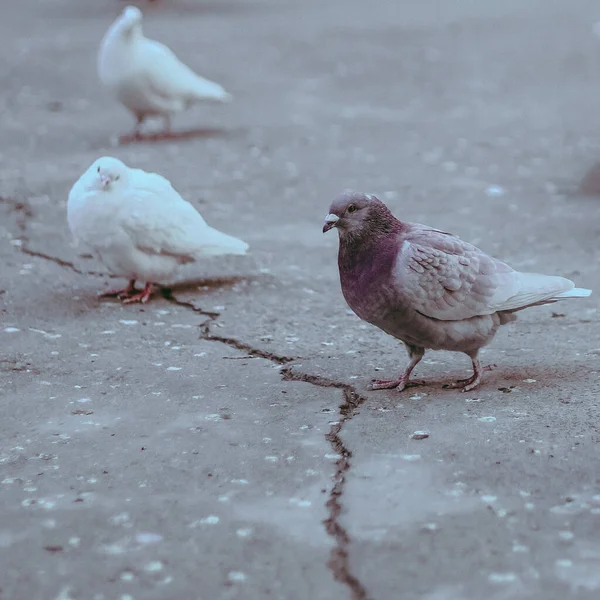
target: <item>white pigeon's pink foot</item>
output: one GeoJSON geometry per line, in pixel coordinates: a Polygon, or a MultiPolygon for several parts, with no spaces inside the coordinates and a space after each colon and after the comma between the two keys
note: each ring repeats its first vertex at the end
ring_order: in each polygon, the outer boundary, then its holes
{"type": "Polygon", "coordinates": [[[153,134],[147,135],[146,138],[151,141],[159,141],[171,139],[177,139],[182,136],[178,133],[170,131],[164,131],[158,132],[153,134]]]}
{"type": "Polygon", "coordinates": [[[130,280],[127,288],[110,290],[99,294],[100,297],[116,297],[120,299],[128,298],[139,292],[135,287],[135,280],[130,280]]]}
{"type": "Polygon", "coordinates": [[[119,136],[119,145],[126,145],[138,142],[158,142],[168,140],[174,140],[185,139],[185,134],[172,132],[143,133],[139,132],[134,134],[119,136]]]}
{"type": "Polygon", "coordinates": [[[123,304],[140,303],[144,304],[148,302],[151,296],[153,291],[153,287],[152,283],[147,283],[143,291],[133,294],[123,298],[123,304]]]}

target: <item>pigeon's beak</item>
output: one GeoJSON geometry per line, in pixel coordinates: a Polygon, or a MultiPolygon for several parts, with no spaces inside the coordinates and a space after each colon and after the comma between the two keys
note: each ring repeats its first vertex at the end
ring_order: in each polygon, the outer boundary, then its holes
{"type": "Polygon", "coordinates": [[[325,222],[323,226],[323,233],[325,233],[337,225],[338,220],[339,222],[339,218],[337,215],[333,214],[328,214],[325,219],[325,222]]]}
{"type": "Polygon", "coordinates": [[[100,177],[100,181],[103,188],[106,188],[111,183],[111,179],[110,176],[103,174],[101,174],[100,177]]]}

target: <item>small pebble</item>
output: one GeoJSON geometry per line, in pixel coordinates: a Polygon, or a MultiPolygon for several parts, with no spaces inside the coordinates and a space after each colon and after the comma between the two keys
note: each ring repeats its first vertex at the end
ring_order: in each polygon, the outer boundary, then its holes
{"type": "Polygon", "coordinates": [[[506,193],[505,192],[503,188],[499,186],[489,186],[486,190],[486,194],[490,197],[498,197],[502,196],[506,193]]]}
{"type": "Polygon", "coordinates": [[[164,538],[160,535],[155,533],[138,533],[135,537],[137,542],[141,544],[150,544],[159,542],[164,538]]]}
{"type": "Polygon", "coordinates": [[[307,507],[311,506],[312,502],[307,500],[301,500],[297,498],[290,498],[289,501],[290,504],[293,504],[299,507],[307,507]]]}
{"type": "Polygon", "coordinates": [[[247,537],[251,535],[252,533],[252,529],[250,528],[241,528],[236,531],[236,535],[239,537],[247,537]]]}
{"type": "Polygon", "coordinates": [[[147,572],[157,572],[163,569],[163,565],[161,561],[152,561],[145,565],[144,570],[147,572]]]}
{"type": "Polygon", "coordinates": [[[217,516],[213,515],[209,515],[209,516],[198,520],[191,523],[189,527],[194,528],[200,525],[206,525],[204,524],[212,525],[217,524],[220,522],[220,518],[217,516]]]}
{"type": "Polygon", "coordinates": [[[492,495],[485,495],[481,496],[481,498],[482,501],[488,503],[492,503],[496,501],[497,499],[497,497],[492,495]]]}
{"type": "Polygon", "coordinates": [[[430,434],[426,431],[420,430],[413,432],[410,436],[411,439],[420,440],[426,439],[428,438],[430,434]]]}
{"type": "Polygon", "coordinates": [[[558,567],[567,568],[572,567],[573,564],[571,560],[567,559],[560,559],[555,561],[556,566],[558,567]]]}
{"type": "Polygon", "coordinates": [[[488,576],[488,580],[493,583],[508,583],[516,581],[517,577],[514,573],[492,573],[488,576]]]}

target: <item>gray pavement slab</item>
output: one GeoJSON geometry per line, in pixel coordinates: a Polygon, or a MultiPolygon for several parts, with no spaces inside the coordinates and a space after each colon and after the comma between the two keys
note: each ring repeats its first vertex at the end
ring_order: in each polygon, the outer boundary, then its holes
{"type": "Polygon", "coordinates": [[[449,353],[428,353],[414,375],[427,384],[401,393],[367,391],[371,378],[397,374],[406,359],[400,344],[352,315],[342,299],[337,271],[335,234],[322,235],[321,226],[331,198],[346,186],[374,192],[400,217],[454,232],[520,269],[572,277],[579,286],[600,289],[598,198],[588,194],[600,155],[600,41],[591,30],[600,13],[594,1],[527,0],[500,2],[341,2],[161,0],[146,10],[146,33],[168,44],[185,61],[235,94],[231,106],[196,108],[174,119],[174,129],[197,133],[181,141],[118,146],[117,138],[134,126],[131,117],[99,87],[95,70],[96,45],[122,5],[116,1],[24,0],[1,7],[0,150],[0,597],[12,600],[276,599],[590,600],[600,593],[599,327],[596,298],[524,311],[518,322],[502,328],[482,357],[499,366],[470,394],[443,389],[442,384],[469,374],[467,358],[449,353]],[[96,295],[119,282],[71,241],[66,222],[66,195],[83,170],[101,155],[115,155],[132,166],[160,172],[217,227],[250,242],[251,256],[214,260],[188,267],[146,306],[124,306],[96,295]]]}

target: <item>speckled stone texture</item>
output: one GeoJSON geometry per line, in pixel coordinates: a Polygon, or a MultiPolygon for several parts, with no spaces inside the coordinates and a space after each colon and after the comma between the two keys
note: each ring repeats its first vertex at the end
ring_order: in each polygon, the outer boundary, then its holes
{"type": "Polygon", "coordinates": [[[0,12],[0,263],[0,599],[14,600],[593,600],[600,595],[600,348],[597,306],[600,285],[599,198],[592,195],[600,152],[600,39],[591,32],[600,10],[592,0],[419,1],[161,0],[146,11],[147,35],[166,43],[196,71],[223,84],[235,96],[232,105],[197,107],[173,119],[175,131],[196,133],[171,142],[117,145],[114,140],[133,129],[132,117],[100,87],[94,70],[97,44],[123,4],[114,0],[25,0],[3,3],[0,12]],[[500,331],[481,359],[499,365],[469,394],[441,389],[444,382],[470,374],[468,360],[446,353],[428,353],[413,375],[427,385],[401,393],[368,390],[371,379],[397,376],[407,359],[399,343],[350,314],[338,286],[336,235],[321,235],[329,201],[345,187],[376,193],[398,217],[451,231],[519,269],[566,276],[597,292],[590,299],[529,310],[500,331]],[[112,154],[132,166],[162,173],[215,226],[250,243],[252,255],[186,267],[181,279],[142,308],[96,298],[97,293],[118,283],[71,241],[66,224],[66,196],[72,184],[94,158],[112,154]]]}

